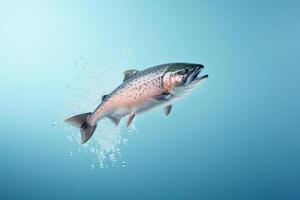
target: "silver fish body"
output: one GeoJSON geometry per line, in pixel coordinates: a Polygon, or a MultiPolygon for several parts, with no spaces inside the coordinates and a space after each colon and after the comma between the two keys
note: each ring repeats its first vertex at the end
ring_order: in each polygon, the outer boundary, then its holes
{"type": "Polygon", "coordinates": [[[96,127],[98,121],[106,117],[110,119],[118,126],[120,119],[125,116],[128,116],[126,127],[130,125],[135,116],[156,107],[164,107],[164,112],[167,116],[171,112],[172,104],[179,98],[187,95],[195,87],[208,78],[207,75],[200,77],[197,76],[204,67],[205,66],[199,64],[181,63],[172,63],[155,66],[142,71],[134,70],[128,70],[124,72],[124,80],[118,87],[109,94],[103,96],[100,105],[92,113],[88,113],[77,115],[66,120],[65,121],[81,129],[81,142],[84,143],[90,139],[96,127]]]}

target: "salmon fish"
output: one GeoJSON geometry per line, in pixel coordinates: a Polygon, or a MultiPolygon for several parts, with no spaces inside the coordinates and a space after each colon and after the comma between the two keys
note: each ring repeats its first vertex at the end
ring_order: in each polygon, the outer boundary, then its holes
{"type": "Polygon", "coordinates": [[[117,127],[121,119],[121,118],[127,116],[127,121],[126,126],[128,127],[136,116],[142,113],[157,107],[162,107],[165,115],[169,115],[172,109],[174,102],[182,97],[186,96],[192,90],[198,86],[208,78],[208,75],[198,76],[204,67],[202,64],[182,63],[170,63],[155,66],[139,71],[134,69],[126,70],[124,73],[124,78],[122,83],[110,93],[102,96],[102,101],[98,107],[94,111],[74,116],[65,120],[65,122],[79,128],[81,132],[81,144],[86,143],[92,136],[97,126],[98,121],[104,118],[109,118],[117,127]]]}

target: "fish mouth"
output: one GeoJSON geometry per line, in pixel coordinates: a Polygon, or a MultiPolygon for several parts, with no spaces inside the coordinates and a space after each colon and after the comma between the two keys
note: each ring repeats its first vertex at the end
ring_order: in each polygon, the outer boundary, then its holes
{"type": "Polygon", "coordinates": [[[204,68],[204,66],[202,65],[198,65],[198,66],[194,68],[194,69],[187,78],[187,79],[184,85],[186,86],[194,82],[199,82],[208,78],[208,75],[199,76],[199,75],[204,68]]]}

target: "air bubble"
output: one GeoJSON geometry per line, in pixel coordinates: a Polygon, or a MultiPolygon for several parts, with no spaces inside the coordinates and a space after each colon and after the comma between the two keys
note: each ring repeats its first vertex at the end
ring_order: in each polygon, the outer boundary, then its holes
{"type": "Polygon", "coordinates": [[[127,131],[129,135],[132,135],[133,134],[132,130],[129,130],[127,131]]]}
{"type": "Polygon", "coordinates": [[[122,142],[124,143],[122,144],[128,145],[128,139],[126,138],[124,138],[122,142]]]}
{"type": "Polygon", "coordinates": [[[110,154],[109,157],[112,162],[116,162],[116,158],[114,154],[110,154]]]}
{"type": "Polygon", "coordinates": [[[94,147],[90,147],[90,151],[93,155],[95,152],[95,148],[94,147]]]}
{"type": "Polygon", "coordinates": [[[52,125],[55,129],[56,128],[58,127],[58,122],[53,122],[52,125]]]}
{"type": "Polygon", "coordinates": [[[121,161],[121,166],[124,167],[128,166],[127,165],[127,163],[123,161],[122,163],[121,161]]]}

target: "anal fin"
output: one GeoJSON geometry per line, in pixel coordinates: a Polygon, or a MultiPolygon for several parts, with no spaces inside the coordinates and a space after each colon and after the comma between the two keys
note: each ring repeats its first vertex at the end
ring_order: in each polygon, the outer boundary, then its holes
{"type": "Polygon", "coordinates": [[[172,109],[172,105],[167,105],[169,106],[166,106],[163,108],[165,116],[168,116],[170,113],[172,109]]]}
{"type": "Polygon", "coordinates": [[[133,120],[135,116],[135,113],[129,115],[128,120],[126,126],[127,127],[129,127],[133,120]]]}

